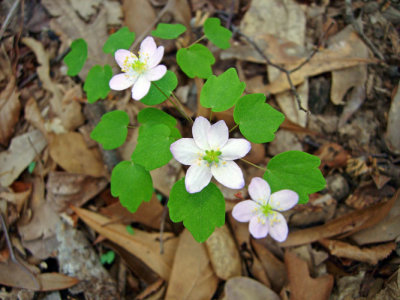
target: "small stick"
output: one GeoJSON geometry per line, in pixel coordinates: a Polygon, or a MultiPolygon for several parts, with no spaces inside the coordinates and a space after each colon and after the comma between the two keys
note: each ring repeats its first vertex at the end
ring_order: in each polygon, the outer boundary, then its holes
{"type": "Polygon", "coordinates": [[[0,30],[0,40],[2,39],[5,32],[12,18],[13,17],[16,10],[20,2],[20,0],[15,0],[7,15],[5,20],[0,30]]]}
{"type": "Polygon", "coordinates": [[[265,171],[268,169],[264,168],[252,163],[251,162],[244,159],[239,159],[242,161],[252,166],[262,170],[265,171]]]}

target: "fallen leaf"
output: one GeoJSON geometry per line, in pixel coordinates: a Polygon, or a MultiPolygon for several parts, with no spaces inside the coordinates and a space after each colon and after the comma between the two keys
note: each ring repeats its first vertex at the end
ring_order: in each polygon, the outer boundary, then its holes
{"type": "Polygon", "coordinates": [[[136,37],[139,37],[146,32],[146,30],[153,29],[153,23],[156,18],[156,14],[153,8],[148,0],[137,0],[133,1],[129,0],[124,0],[122,6],[124,13],[124,22],[128,28],[136,34],[136,37]]]}
{"type": "Polygon", "coordinates": [[[321,276],[317,278],[312,278],[309,273],[307,263],[299,258],[293,253],[289,251],[285,251],[285,264],[287,269],[289,281],[291,300],[325,300],[329,299],[333,286],[334,280],[333,276],[328,274],[321,276]]]}
{"type": "Polygon", "coordinates": [[[41,132],[45,137],[47,134],[47,132],[45,128],[45,122],[41,114],[35,98],[31,97],[32,98],[29,98],[25,105],[25,118],[28,122],[41,131],[41,132]]]}
{"type": "Polygon", "coordinates": [[[400,297],[400,276],[399,267],[396,272],[391,276],[390,277],[385,284],[385,288],[382,289],[376,296],[372,298],[373,300],[390,299],[399,299],[400,297]]]}
{"type": "Polygon", "coordinates": [[[389,197],[394,194],[395,191],[393,187],[389,186],[388,185],[379,190],[376,186],[374,182],[369,182],[367,183],[362,183],[357,187],[353,193],[348,196],[345,202],[348,206],[359,210],[370,206],[377,203],[381,202],[384,198],[389,197]]]}
{"type": "Polygon", "coordinates": [[[396,247],[396,243],[393,242],[367,248],[360,248],[347,243],[341,241],[335,240],[322,239],[318,241],[322,245],[333,255],[338,257],[345,258],[368,263],[374,265],[376,265],[380,260],[384,259],[389,256],[396,247]]]}
{"type": "Polygon", "coordinates": [[[136,229],[134,235],[129,234],[126,230],[126,226],[119,224],[111,224],[110,219],[96,213],[83,209],[75,207],[71,207],[78,216],[90,227],[106,238],[119,245],[137,257],[157,273],[163,279],[168,281],[170,277],[173,258],[177,244],[177,239],[173,237],[173,234],[168,233],[164,233],[164,253],[160,255],[159,235],[158,233],[152,234],[136,229]]]}
{"type": "Polygon", "coordinates": [[[9,149],[0,153],[0,184],[5,187],[11,185],[14,181],[28,166],[37,156],[44,149],[47,144],[45,137],[41,134],[39,130],[35,130],[13,138],[10,145],[9,149]]]}
{"type": "Polygon", "coordinates": [[[391,151],[397,154],[400,154],[400,140],[399,133],[398,129],[400,128],[400,82],[396,89],[396,91],[393,96],[388,116],[388,120],[387,127],[385,135],[385,140],[387,145],[391,151]]]}
{"type": "MultiPolygon", "coordinates": [[[[18,213],[21,213],[21,211],[23,207],[26,203],[30,196],[32,191],[32,185],[26,185],[26,189],[20,191],[0,192],[0,198],[4,199],[9,202],[15,205],[18,213]]],[[[16,181],[14,184],[17,183],[16,181]]]]}
{"type": "Polygon", "coordinates": [[[224,290],[225,296],[221,299],[226,300],[241,300],[245,299],[258,300],[266,300],[264,299],[273,300],[279,300],[279,297],[274,291],[255,280],[247,277],[236,277],[228,280],[225,284],[224,290]]]}
{"type": "Polygon", "coordinates": [[[166,288],[165,285],[165,281],[161,279],[159,279],[145,288],[140,294],[135,297],[135,300],[149,300],[154,299],[154,300],[158,299],[162,299],[162,297],[164,293],[166,288]]]}
{"type": "Polygon", "coordinates": [[[169,193],[172,187],[176,182],[178,180],[183,176],[179,174],[183,166],[173,158],[168,164],[160,168],[151,171],[150,173],[152,177],[153,183],[154,188],[160,192],[165,196],[169,197],[169,193]]]}
{"type": "Polygon", "coordinates": [[[4,90],[0,94],[0,144],[7,145],[9,140],[14,132],[15,126],[19,119],[19,115],[21,107],[19,99],[19,92],[17,92],[15,85],[15,78],[11,76],[8,80],[9,80],[7,85],[4,90]]]}
{"type": "Polygon", "coordinates": [[[342,113],[339,119],[338,125],[338,129],[344,126],[353,115],[361,106],[366,98],[366,93],[364,85],[358,85],[360,86],[355,86],[350,92],[342,113]]]}
{"type": "Polygon", "coordinates": [[[345,167],[347,165],[347,161],[350,157],[349,152],[345,150],[342,146],[336,143],[331,143],[329,142],[322,145],[314,154],[321,159],[321,164],[320,168],[323,170],[326,167],[332,168],[336,169],[345,167]]]}

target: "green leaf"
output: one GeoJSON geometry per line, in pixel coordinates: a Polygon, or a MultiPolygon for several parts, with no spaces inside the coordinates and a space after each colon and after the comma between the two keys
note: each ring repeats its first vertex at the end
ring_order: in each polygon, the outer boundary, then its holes
{"type": "Polygon", "coordinates": [[[104,69],[100,65],[96,65],[91,68],[86,78],[84,86],[84,91],[86,92],[89,103],[93,103],[100,99],[106,98],[110,90],[109,83],[112,76],[112,71],[111,66],[105,64],[104,69]]]}
{"type": "Polygon", "coordinates": [[[32,174],[36,166],[36,162],[34,161],[32,161],[28,166],[28,170],[29,174],[32,174]]]}
{"type": "Polygon", "coordinates": [[[254,143],[264,143],[272,141],[275,136],[275,132],[284,120],[284,115],[265,102],[266,98],[264,94],[250,94],[242,97],[237,103],[233,114],[235,122],[238,124],[241,132],[245,138],[254,143]]]}
{"type": "Polygon", "coordinates": [[[221,26],[221,21],[217,18],[209,18],[205,21],[204,26],[204,33],[206,36],[213,44],[222,49],[226,49],[230,47],[230,45],[229,41],[232,36],[232,32],[226,28],[221,26]]]}
{"type": "Polygon", "coordinates": [[[152,124],[154,125],[142,126],[140,127],[137,146],[132,154],[132,161],[143,166],[147,170],[153,170],[158,168],[168,163],[172,159],[172,155],[170,150],[170,146],[176,139],[173,137],[171,137],[171,132],[170,128],[166,125],[162,124],[152,124]]]}
{"type": "Polygon", "coordinates": [[[149,91],[147,95],[140,100],[143,103],[147,105],[156,105],[161,103],[168,99],[172,92],[177,86],[178,83],[177,78],[174,72],[168,70],[164,76],[160,80],[153,82],[151,82],[151,86],[149,91]],[[157,89],[156,84],[158,87],[157,89]]]}
{"type": "Polygon", "coordinates": [[[103,254],[102,254],[100,258],[101,264],[110,264],[114,261],[115,257],[115,253],[111,250],[107,252],[103,254]]]}
{"type": "Polygon", "coordinates": [[[168,202],[168,206],[171,220],[174,222],[179,222],[183,221],[183,224],[191,233],[197,242],[203,242],[211,235],[216,227],[224,226],[225,220],[225,201],[222,193],[214,183],[211,183],[200,192],[191,194],[186,191],[184,179],[184,178],[175,183],[170,192],[170,197],[168,202]]]}
{"type": "Polygon", "coordinates": [[[143,108],[139,113],[137,117],[138,122],[142,124],[146,124],[150,123],[155,124],[162,124],[167,125],[170,129],[174,128],[177,124],[177,120],[173,117],[165,112],[155,108],[143,108]]]}
{"type": "Polygon", "coordinates": [[[71,47],[71,51],[65,56],[63,60],[64,62],[68,67],[67,75],[71,76],[75,76],[79,74],[85,63],[88,55],[88,49],[86,41],[83,39],[77,39],[72,42],[71,47]]]}
{"type": "Polygon", "coordinates": [[[176,58],[178,64],[182,70],[188,77],[192,78],[196,77],[203,78],[207,78],[212,75],[212,70],[211,65],[215,64],[215,59],[213,55],[209,49],[203,45],[199,44],[195,44],[187,48],[182,48],[178,50],[176,58]]]}
{"type": "Polygon", "coordinates": [[[132,226],[131,225],[127,225],[126,228],[126,230],[129,234],[134,235],[134,230],[132,226]]]}
{"type": "Polygon", "coordinates": [[[111,193],[113,197],[119,197],[121,204],[131,212],[135,212],[143,201],[150,201],[153,191],[152,179],[149,172],[145,170],[142,166],[135,164],[130,161],[123,161],[114,167],[111,176],[111,193]]]}
{"type": "Polygon", "coordinates": [[[200,97],[200,102],[204,107],[211,108],[213,112],[219,112],[224,111],[234,106],[242,94],[246,86],[244,82],[240,82],[235,68],[231,68],[226,71],[217,77],[218,76],[213,75],[208,78],[202,89],[200,97]]]}
{"type": "Polygon", "coordinates": [[[299,151],[288,151],[277,155],[270,160],[267,166],[267,170],[262,177],[269,183],[272,193],[284,189],[289,189],[298,193],[299,197],[299,203],[303,204],[308,202],[308,194],[317,192],[325,188],[326,182],[319,168],[320,163],[320,159],[313,155],[299,151]]]}
{"type": "Polygon", "coordinates": [[[128,131],[127,126],[129,123],[129,117],[127,113],[119,110],[115,110],[107,113],[102,116],[101,120],[93,130],[90,135],[91,138],[101,144],[105,150],[115,149],[120,146],[125,142],[127,135],[128,131]]]}
{"type": "Polygon", "coordinates": [[[186,31],[186,27],[184,25],[180,24],[173,24],[159,23],[157,26],[156,30],[154,30],[150,33],[154,36],[157,37],[164,39],[174,39],[176,38],[186,31]]]}
{"type": "Polygon", "coordinates": [[[121,28],[116,32],[109,36],[103,47],[103,52],[105,53],[109,53],[114,54],[116,50],[121,49],[127,49],[131,46],[135,39],[135,33],[130,31],[126,26],[121,28]]]}

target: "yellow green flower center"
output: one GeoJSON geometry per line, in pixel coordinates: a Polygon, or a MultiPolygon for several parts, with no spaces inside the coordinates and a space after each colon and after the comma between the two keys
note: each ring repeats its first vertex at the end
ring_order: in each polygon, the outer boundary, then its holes
{"type": "Polygon", "coordinates": [[[222,153],[219,151],[211,150],[207,150],[205,151],[206,155],[203,156],[203,160],[205,160],[210,164],[214,162],[217,163],[219,162],[219,157],[222,153]]]}
{"type": "Polygon", "coordinates": [[[139,59],[137,60],[131,64],[131,68],[138,73],[143,73],[146,69],[146,62],[141,62],[139,59]]]}
{"type": "Polygon", "coordinates": [[[260,208],[262,213],[266,216],[267,216],[273,213],[273,209],[272,208],[269,204],[264,204],[266,205],[262,205],[260,208]]]}

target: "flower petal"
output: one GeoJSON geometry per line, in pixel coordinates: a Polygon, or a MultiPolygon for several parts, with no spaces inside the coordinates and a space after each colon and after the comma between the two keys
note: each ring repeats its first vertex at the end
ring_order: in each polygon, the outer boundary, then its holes
{"type": "Polygon", "coordinates": [[[252,236],[257,239],[263,238],[267,236],[269,231],[269,225],[264,216],[261,215],[257,215],[252,218],[251,219],[249,223],[249,230],[252,236]]]}
{"type": "Polygon", "coordinates": [[[246,200],[240,202],[234,206],[232,211],[232,215],[237,221],[242,222],[249,222],[252,217],[256,215],[259,207],[259,204],[254,201],[250,200],[246,200]]]}
{"type": "Polygon", "coordinates": [[[148,58],[147,63],[148,67],[151,68],[152,68],[159,64],[163,57],[164,52],[164,48],[163,46],[159,46],[154,52],[153,55],[148,58]]]}
{"type": "Polygon", "coordinates": [[[135,100],[139,100],[143,98],[148,92],[150,88],[150,81],[147,80],[145,76],[139,76],[132,89],[132,98],[135,100]]]}
{"type": "Polygon", "coordinates": [[[200,154],[201,156],[201,151],[196,144],[193,139],[189,138],[182,138],[171,144],[170,149],[171,152],[175,159],[179,162],[185,165],[191,165],[196,163],[196,162],[199,158],[201,159],[200,154]]]}
{"type": "Polygon", "coordinates": [[[153,56],[157,48],[156,44],[153,38],[154,37],[148,36],[141,42],[139,53],[140,60],[143,61],[144,59],[148,59],[153,56]]]}
{"type": "Polygon", "coordinates": [[[220,151],[222,152],[220,158],[224,160],[235,160],[243,157],[250,151],[251,147],[251,143],[248,141],[244,139],[228,139],[227,143],[222,147],[220,151]]]}
{"type": "Polygon", "coordinates": [[[213,164],[211,167],[212,174],[218,182],[227,187],[233,189],[239,189],[243,188],[245,184],[242,171],[236,163],[232,161],[221,161],[218,165],[213,164]]]}
{"type": "Polygon", "coordinates": [[[283,215],[277,212],[274,212],[274,213],[270,215],[267,217],[270,230],[270,234],[272,238],[279,242],[282,242],[286,240],[288,233],[288,227],[285,219],[283,215]]]}
{"type": "Polygon", "coordinates": [[[296,205],[299,199],[299,197],[297,193],[291,190],[282,190],[271,194],[268,204],[275,210],[281,211],[285,211],[290,209],[296,205]]]}
{"type": "Polygon", "coordinates": [[[251,198],[255,201],[256,201],[262,205],[266,204],[270,196],[271,192],[269,184],[263,179],[259,177],[254,177],[251,181],[249,185],[248,191],[251,198]]]}
{"type": "Polygon", "coordinates": [[[212,175],[210,169],[205,163],[201,163],[200,166],[196,164],[191,166],[188,170],[186,174],[185,181],[186,190],[190,193],[196,193],[201,191],[202,189],[208,185],[211,179],[212,175]]]}
{"type": "Polygon", "coordinates": [[[212,150],[216,150],[220,149],[227,143],[229,136],[229,131],[225,121],[221,120],[211,126],[208,132],[208,142],[212,150]]]}
{"type": "Polygon", "coordinates": [[[195,143],[196,142],[197,146],[204,150],[209,150],[210,146],[208,142],[208,132],[211,126],[210,122],[205,118],[201,116],[200,116],[196,118],[192,127],[192,132],[195,143]]]}
{"type": "Polygon", "coordinates": [[[122,69],[124,69],[125,68],[127,63],[132,63],[138,59],[136,56],[136,55],[129,51],[124,49],[120,49],[115,52],[114,56],[117,63],[120,67],[122,69]]]}
{"type": "Polygon", "coordinates": [[[112,90],[123,90],[128,88],[134,84],[136,80],[136,78],[132,76],[130,76],[125,73],[121,73],[121,74],[114,75],[109,82],[109,85],[112,90]]]}
{"type": "Polygon", "coordinates": [[[165,65],[158,65],[157,67],[147,70],[144,74],[148,81],[156,81],[162,78],[166,73],[167,69],[165,65]]]}

